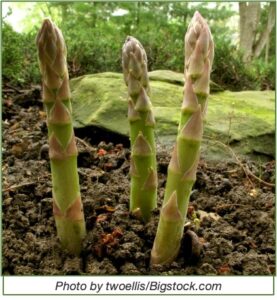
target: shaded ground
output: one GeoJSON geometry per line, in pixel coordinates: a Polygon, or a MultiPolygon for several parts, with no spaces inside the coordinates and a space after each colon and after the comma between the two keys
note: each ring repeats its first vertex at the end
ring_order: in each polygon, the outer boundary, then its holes
{"type": "MultiPolygon", "coordinates": [[[[50,165],[48,160],[47,131],[39,90],[35,88],[25,93],[6,88],[3,103],[3,163],[2,167],[3,179],[3,274],[49,274],[169,274],[189,274],[206,275],[211,274],[266,275],[275,274],[274,191],[272,187],[262,184],[246,175],[240,166],[234,163],[212,163],[202,158],[200,163],[188,213],[188,218],[192,224],[191,230],[196,231],[203,249],[197,262],[193,262],[187,258],[183,247],[177,260],[169,266],[149,268],[149,258],[158,220],[159,210],[154,211],[152,221],[146,225],[128,212],[129,178],[129,163],[130,151],[126,147],[127,141],[123,140],[121,145],[118,137],[110,137],[117,145],[112,144],[108,141],[99,143],[99,132],[83,133],[78,142],[79,155],[78,161],[81,189],[88,234],[84,244],[84,250],[80,258],[65,253],[61,248],[57,239],[52,212],[50,165]],[[198,218],[201,222],[200,227],[196,226],[198,218]]],[[[258,177],[268,182],[274,181],[275,163],[271,161],[263,164],[246,163],[250,170],[258,177]]],[[[159,184],[159,206],[163,198],[169,154],[162,148],[158,152],[159,184]]],[[[105,138],[110,138],[106,133],[105,138]]]]}

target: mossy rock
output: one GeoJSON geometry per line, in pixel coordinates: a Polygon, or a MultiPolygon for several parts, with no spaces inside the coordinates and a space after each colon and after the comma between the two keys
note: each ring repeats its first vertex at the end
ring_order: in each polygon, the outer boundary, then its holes
{"type": "MultiPolygon", "coordinates": [[[[149,76],[150,80],[155,81],[159,81],[166,82],[183,86],[184,84],[184,75],[181,73],[176,72],[169,70],[154,70],[156,71],[149,72],[149,76]]],[[[217,84],[213,82],[211,82],[210,85],[211,92],[214,92],[223,91],[223,88],[221,87],[217,84]]]]}
{"type": "MultiPolygon", "coordinates": [[[[258,152],[267,155],[274,156],[275,140],[274,142],[275,124],[275,93],[271,91],[251,91],[235,92],[225,91],[211,94],[210,98],[204,133],[205,140],[219,140],[225,143],[243,145],[237,148],[240,153],[249,153],[258,152]]],[[[78,128],[92,125],[100,127],[113,132],[128,136],[129,132],[129,126],[127,118],[127,91],[122,74],[109,72],[82,76],[71,80],[74,125],[78,128]]],[[[175,139],[180,115],[180,107],[183,95],[183,75],[172,71],[155,71],[149,73],[151,92],[151,100],[153,104],[156,121],[156,133],[158,141],[167,145],[171,145],[175,139]]]]}

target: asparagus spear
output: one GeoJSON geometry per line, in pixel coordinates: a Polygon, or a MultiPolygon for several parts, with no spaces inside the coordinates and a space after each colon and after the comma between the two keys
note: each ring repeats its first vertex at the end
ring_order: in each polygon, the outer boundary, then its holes
{"type": "Polygon", "coordinates": [[[156,155],[154,133],[155,120],[153,115],[152,106],[149,97],[149,82],[147,70],[147,58],[144,48],[138,40],[129,36],[126,40],[122,50],[122,60],[124,79],[128,89],[128,117],[130,125],[131,152],[131,169],[130,167],[131,183],[130,210],[140,214],[145,221],[149,221],[151,210],[156,207],[157,184],[156,155]]]}
{"type": "Polygon", "coordinates": [[[203,119],[207,110],[207,101],[209,93],[209,82],[214,53],[214,45],[208,25],[199,12],[195,12],[185,36],[185,82],[184,93],[177,139],[168,168],[168,176],[163,204],[161,211],[157,232],[151,254],[151,264],[163,264],[171,262],[175,259],[179,251],[191,190],[196,178],[196,174],[200,153],[200,147],[203,131],[203,119]]]}
{"type": "Polygon", "coordinates": [[[71,252],[75,254],[79,254],[81,250],[81,243],[86,233],[84,217],[80,193],[78,172],[77,171],[77,150],[73,128],[71,115],[72,111],[70,98],[69,79],[66,58],[66,47],[62,33],[49,19],[45,19],[39,32],[36,41],[38,52],[40,70],[42,75],[43,99],[47,114],[47,118],[49,142],[49,154],[51,167],[53,190],[53,210],[58,236],[63,247],[67,248],[71,252]]]}

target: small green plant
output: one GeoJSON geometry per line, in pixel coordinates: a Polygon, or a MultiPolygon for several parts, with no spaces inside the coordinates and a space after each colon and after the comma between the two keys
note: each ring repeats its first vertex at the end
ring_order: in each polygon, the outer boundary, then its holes
{"type": "Polygon", "coordinates": [[[40,75],[39,74],[36,57],[34,55],[36,48],[33,42],[34,36],[30,34],[23,33],[19,33],[13,30],[12,26],[7,23],[3,20],[2,33],[2,67],[3,65],[2,72],[4,82],[9,82],[15,85],[19,84],[20,85],[39,82],[40,75]]]}
{"type": "Polygon", "coordinates": [[[69,79],[66,58],[66,46],[61,32],[49,19],[45,19],[36,39],[38,53],[40,70],[42,75],[43,99],[47,114],[47,118],[49,141],[49,154],[51,166],[53,189],[53,209],[58,235],[62,245],[64,247],[74,254],[79,254],[81,250],[81,244],[86,232],[79,185],[79,180],[77,168],[77,150],[73,128],[71,115],[72,111],[70,98],[69,79]]]}
{"type": "Polygon", "coordinates": [[[130,125],[131,153],[131,166],[130,170],[131,180],[130,210],[141,215],[144,221],[148,221],[151,214],[151,210],[156,207],[157,189],[156,151],[155,147],[154,130],[155,122],[152,109],[152,105],[149,98],[149,82],[147,70],[147,58],[143,47],[139,41],[132,37],[127,37],[122,50],[122,61],[124,77],[125,82],[128,88],[128,117],[130,125]]]}
{"type": "Polygon", "coordinates": [[[186,217],[191,190],[196,178],[196,174],[200,153],[200,146],[203,133],[203,119],[207,110],[207,101],[209,93],[209,87],[210,75],[214,54],[214,43],[207,23],[197,11],[192,19],[185,37],[185,79],[184,96],[181,111],[181,117],[179,125],[177,139],[168,168],[168,175],[163,205],[161,209],[159,222],[156,236],[151,254],[151,264],[163,264],[171,262],[175,259],[179,251],[184,229],[184,224],[186,217]]]}

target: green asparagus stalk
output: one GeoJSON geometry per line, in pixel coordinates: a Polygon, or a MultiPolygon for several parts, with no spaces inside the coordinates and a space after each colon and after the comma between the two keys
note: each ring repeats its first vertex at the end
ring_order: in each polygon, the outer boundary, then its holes
{"type": "Polygon", "coordinates": [[[211,68],[214,54],[214,45],[208,24],[197,11],[192,19],[185,37],[185,77],[184,96],[181,111],[181,116],[178,131],[177,139],[168,168],[168,176],[163,204],[161,209],[159,222],[156,236],[151,254],[151,264],[164,264],[172,262],[178,254],[183,233],[191,189],[196,179],[196,174],[200,153],[200,147],[203,131],[203,119],[207,110],[207,103],[209,92],[209,84],[211,68]]]}
{"type": "Polygon", "coordinates": [[[138,40],[129,36],[126,40],[122,50],[122,60],[124,79],[128,89],[128,118],[130,125],[131,155],[131,165],[130,170],[131,182],[130,211],[140,214],[144,221],[148,221],[151,214],[151,210],[156,207],[157,189],[156,151],[155,147],[154,130],[155,122],[153,114],[152,107],[149,97],[149,82],[147,68],[147,58],[144,48],[138,40]]]}
{"type": "Polygon", "coordinates": [[[69,79],[66,58],[66,47],[62,33],[49,19],[45,19],[36,39],[38,53],[40,70],[42,75],[43,99],[47,114],[47,119],[49,143],[49,154],[51,167],[53,190],[53,210],[58,236],[63,247],[75,254],[80,254],[82,241],[86,233],[84,217],[80,193],[78,172],[77,169],[77,150],[72,122],[72,111],[70,98],[69,79]]]}

